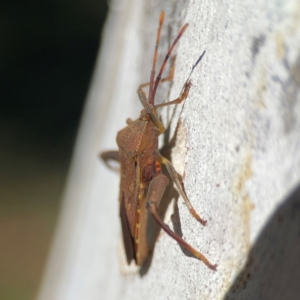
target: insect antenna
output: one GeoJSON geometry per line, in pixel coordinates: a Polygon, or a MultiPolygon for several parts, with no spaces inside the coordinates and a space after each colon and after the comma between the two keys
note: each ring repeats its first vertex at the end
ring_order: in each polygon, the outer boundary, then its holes
{"type": "Polygon", "coordinates": [[[189,75],[185,82],[185,83],[181,91],[180,95],[182,95],[183,92],[185,87],[189,80],[196,66],[199,64],[203,57],[206,52],[206,50],[203,51],[203,52],[197,60],[193,66],[189,75]]]}
{"type": "MultiPolygon", "coordinates": [[[[160,15],[159,22],[159,26],[157,32],[156,42],[154,54],[153,63],[150,78],[149,96],[148,96],[150,100],[151,98],[152,92],[154,80],[155,72],[155,68],[157,60],[158,50],[159,41],[160,41],[161,32],[165,15],[163,10],[160,15]]],[[[154,104],[153,102],[152,104],[154,104]]]]}
{"type": "Polygon", "coordinates": [[[204,50],[202,54],[200,56],[196,62],[193,66],[189,75],[186,81],[187,82],[191,76],[195,68],[199,63],[202,59],[204,55],[206,52],[206,50],[204,50]]]}
{"type": "MultiPolygon", "coordinates": [[[[181,37],[188,26],[187,22],[183,27],[182,27],[173,43],[169,49],[158,74],[154,83],[153,88],[152,87],[150,92],[149,99],[149,103],[153,105],[154,105],[154,100],[157,88],[159,83],[161,79],[162,73],[169,58],[175,46],[181,37]]],[[[152,74],[151,75],[152,77],[152,74]]]]}

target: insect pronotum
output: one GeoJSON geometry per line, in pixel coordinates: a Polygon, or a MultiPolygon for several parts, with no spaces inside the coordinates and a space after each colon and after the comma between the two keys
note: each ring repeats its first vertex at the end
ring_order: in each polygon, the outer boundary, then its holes
{"type": "MultiPolygon", "coordinates": [[[[188,23],[182,27],[167,53],[156,78],[155,77],[155,69],[162,26],[164,21],[164,12],[161,12],[157,34],[152,68],[150,78],[150,82],[140,85],[137,91],[140,100],[144,107],[138,119],[134,121],[128,119],[126,127],[118,132],[117,137],[118,151],[110,151],[102,152],[101,156],[105,163],[111,159],[119,162],[121,167],[121,176],[119,200],[120,208],[120,214],[124,245],[128,264],[134,259],[137,265],[143,264],[148,256],[150,251],[146,236],[147,216],[149,211],[155,220],[164,231],[175,240],[211,269],[216,270],[217,265],[210,262],[205,256],[195,249],[177,234],[170,229],[168,225],[163,222],[158,213],[159,205],[169,181],[168,177],[163,174],[161,168],[161,164],[165,165],[168,172],[193,217],[197,219],[203,226],[207,223],[197,214],[185,193],[182,185],[181,178],[175,170],[171,162],[161,155],[158,149],[158,138],[165,130],[164,126],[158,116],[157,109],[166,106],[180,103],[187,98],[191,85],[189,78],[185,83],[180,96],[175,100],[160,104],[155,104],[155,99],[157,88],[160,83],[173,80],[174,68],[171,68],[169,76],[162,78],[162,74],[171,53],[188,26],[188,23]],[[148,98],[143,90],[145,87],[149,87],[148,98]]],[[[202,58],[205,52],[204,51],[193,67],[192,71],[202,58]]]]}

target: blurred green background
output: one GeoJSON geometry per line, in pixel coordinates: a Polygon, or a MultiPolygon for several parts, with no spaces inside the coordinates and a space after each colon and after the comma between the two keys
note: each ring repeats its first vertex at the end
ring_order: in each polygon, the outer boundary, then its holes
{"type": "Polygon", "coordinates": [[[99,46],[101,29],[107,13],[107,0],[88,0],[70,1],[66,0],[46,1],[41,0],[13,1],[0,1],[0,77],[1,97],[0,120],[0,300],[34,299],[40,285],[60,206],[61,198],[66,178],[81,113],[91,77],[95,60],[99,46]]]}

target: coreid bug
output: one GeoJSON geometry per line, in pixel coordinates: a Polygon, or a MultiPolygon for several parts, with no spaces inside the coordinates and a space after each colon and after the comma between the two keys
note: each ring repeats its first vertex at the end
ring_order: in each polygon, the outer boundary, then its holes
{"type": "MultiPolygon", "coordinates": [[[[141,112],[140,116],[136,121],[127,120],[127,126],[117,133],[117,143],[120,151],[110,151],[102,152],[101,156],[105,163],[111,159],[119,162],[121,167],[121,176],[119,200],[120,208],[120,214],[124,245],[128,264],[134,259],[137,265],[142,265],[149,254],[149,248],[146,236],[148,210],[155,220],[164,231],[186,249],[203,262],[212,270],[216,270],[217,265],[210,263],[208,259],[169,228],[161,219],[158,213],[159,204],[169,182],[168,177],[163,174],[161,170],[161,164],[165,165],[168,172],[185,202],[190,212],[201,224],[205,225],[206,221],[200,218],[189,201],[184,191],[180,177],[177,173],[169,160],[162,156],[158,150],[158,136],[165,131],[164,126],[158,117],[157,109],[166,106],[180,103],[187,98],[191,85],[191,80],[187,80],[179,97],[172,101],[165,103],[156,105],[154,102],[157,88],[159,83],[172,80],[174,72],[172,67],[169,76],[162,79],[161,77],[166,64],[175,46],[189,25],[187,23],[183,26],[169,49],[158,74],[155,80],[155,67],[157,59],[158,49],[162,26],[164,21],[164,12],[160,12],[159,25],[157,33],[152,69],[149,83],[140,85],[137,91],[140,100],[144,108],[141,112]],[[149,86],[149,91],[148,98],[142,89],[149,86]]],[[[205,52],[203,52],[193,68],[198,64],[205,52]]]]}

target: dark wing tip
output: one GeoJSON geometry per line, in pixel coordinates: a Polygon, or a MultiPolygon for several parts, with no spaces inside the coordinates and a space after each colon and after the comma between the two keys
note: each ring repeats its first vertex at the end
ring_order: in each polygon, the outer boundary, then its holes
{"type": "Polygon", "coordinates": [[[129,224],[126,213],[125,204],[124,198],[122,198],[120,208],[121,225],[122,227],[123,239],[126,255],[127,259],[127,263],[130,264],[133,258],[134,259],[135,259],[134,242],[133,238],[131,235],[130,231],[129,224]]]}

